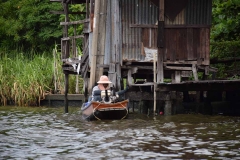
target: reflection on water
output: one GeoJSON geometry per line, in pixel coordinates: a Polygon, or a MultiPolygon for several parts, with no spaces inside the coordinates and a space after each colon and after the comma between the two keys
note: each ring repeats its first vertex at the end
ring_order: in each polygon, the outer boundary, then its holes
{"type": "Polygon", "coordinates": [[[68,114],[63,114],[63,108],[28,108],[0,107],[0,159],[89,159],[240,159],[240,117],[209,116],[199,115],[182,115],[166,116],[148,117],[144,115],[136,114],[130,114],[128,119],[111,121],[99,121],[87,122],[82,120],[80,114],[76,109],[68,114]]]}

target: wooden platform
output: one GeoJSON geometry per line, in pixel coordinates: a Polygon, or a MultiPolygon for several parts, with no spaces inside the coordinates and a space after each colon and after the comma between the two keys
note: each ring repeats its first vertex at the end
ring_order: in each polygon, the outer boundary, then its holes
{"type": "MultiPolygon", "coordinates": [[[[54,107],[59,107],[64,106],[64,94],[48,94],[50,95],[46,95],[44,100],[41,100],[41,104],[39,105],[43,106],[54,107]]],[[[81,107],[83,102],[84,102],[84,95],[82,94],[68,94],[68,100],[69,106],[76,107],[81,107]]]]}
{"type": "Polygon", "coordinates": [[[179,83],[158,83],[157,86],[157,91],[240,91],[240,80],[206,80],[202,81],[187,81],[179,83]]]}

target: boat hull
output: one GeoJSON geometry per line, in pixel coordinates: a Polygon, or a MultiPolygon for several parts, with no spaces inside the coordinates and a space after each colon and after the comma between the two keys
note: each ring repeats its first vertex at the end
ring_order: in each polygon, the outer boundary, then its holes
{"type": "Polygon", "coordinates": [[[114,103],[109,103],[109,104],[92,101],[89,104],[81,108],[82,112],[83,118],[87,120],[98,120],[111,119],[111,120],[115,119],[117,120],[126,118],[128,115],[128,110],[127,105],[129,101],[127,100],[125,100],[120,102],[114,103]]]}

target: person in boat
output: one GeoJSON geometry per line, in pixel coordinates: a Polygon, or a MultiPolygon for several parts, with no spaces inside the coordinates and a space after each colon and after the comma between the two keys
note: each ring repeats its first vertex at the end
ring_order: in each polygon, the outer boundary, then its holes
{"type": "MultiPolygon", "coordinates": [[[[98,81],[96,86],[93,87],[92,92],[91,100],[95,101],[99,101],[103,100],[101,98],[101,92],[105,90],[110,90],[111,88],[110,89],[110,84],[112,83],[107,76],[104,75],[100,77],[99,81],[98,81]]],[[[129,87],[127,85],[127,88],[123,90],[117,92],[118,95],[121,96],[127,91],[129,87]]]]}

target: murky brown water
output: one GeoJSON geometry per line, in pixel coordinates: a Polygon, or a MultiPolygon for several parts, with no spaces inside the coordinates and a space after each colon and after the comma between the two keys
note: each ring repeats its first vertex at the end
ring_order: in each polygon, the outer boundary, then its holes
{"type": "Polygon", "coordinates": [[[191,114],[187,115],[161,116],[153,117],[149,117],[139,114],[130,114],[128,119],[117,121],[97,121],[89,122],[83,121],[77,109],[72,109],[69,114],[63,114],[64,108],[42,108],[0,107],[0,159],[46,159],[50,160],[69,159],[160,159],[240,159],[240,117],[213,116],[195,115],[191,114]]]}

